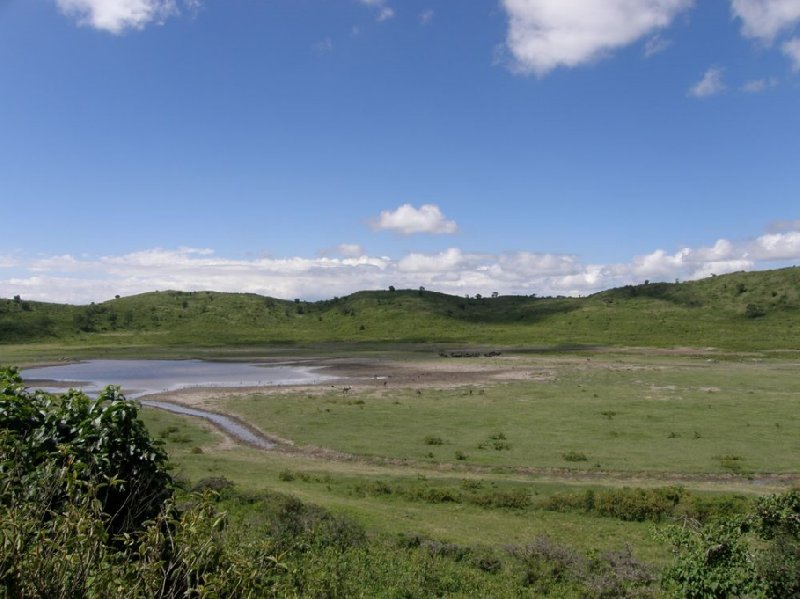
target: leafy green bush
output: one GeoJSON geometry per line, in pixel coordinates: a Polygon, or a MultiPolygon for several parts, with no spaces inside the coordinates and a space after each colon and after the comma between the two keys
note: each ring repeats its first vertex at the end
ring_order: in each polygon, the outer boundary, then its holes
{"type": "Polygon", "coordinates": [[[589,490],[579,493],[555,494],[542,500],[539,505],[544,509],[555,511],[581,511],[628,521],[660,521],[668,517],[681,517],[690,518],[702,522],[707,522],[717,519],[729,518],[744,514],[749,506],[748,500],[740,496],[703,496],[690,493],[680,487],[668,487],[652,489],[629,488],[625,487],[619,489],[589,490]]]}
{"type": "Polygon", "coordinates": [[[753,509],[747,515],[704,526],[688,521],[680,526],[670,526],[658,534],[673,545],[675,560],[665,572],[663,578],[665,588],[674,594],[686,598],[747,596],[780,599],[800,596],[800,491],[791,491],[785,494],[764,496],[757,500],[753,509]]]}
{"type": "Polygon", "coordinates": [[[90,484],[103,510],[110,518],[108,525],[111,534],[134,530],[159,513],[162,505],[171,493],[171,480],[167,470],[167,456],[162,447],[151,439],[138,414],[137,405],[123,397],[118,387],[107,386],[95,400],[74,389],[59,395],[27,391],[16,369],[6,368],[0,370],[0,472],[4,481],[0,487],[0,502],[19,501],[36,488],[36,479],[51,470],[61,468],[70,474],[63,479],[64,487],[50,492],[51,509],[57,509],[60,503],[68,500],[69,485],[90,484]]]}

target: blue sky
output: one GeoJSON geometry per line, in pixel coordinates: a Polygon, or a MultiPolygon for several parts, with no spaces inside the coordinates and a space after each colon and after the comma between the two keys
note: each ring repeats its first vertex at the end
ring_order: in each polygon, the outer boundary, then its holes
{"type": "Polygon", "coordinates": [[[0,296],[80,303],[157,289],[251,291],[279,297],[326,298],[362,289],[420,286],[457,294],[502,293],[579,295],[630,282],[695,278],[735,270],[779,267],[800,261],[800,0],[491,0],[0,0],[0,198],[6,217],[0,244],[0,296]]]}

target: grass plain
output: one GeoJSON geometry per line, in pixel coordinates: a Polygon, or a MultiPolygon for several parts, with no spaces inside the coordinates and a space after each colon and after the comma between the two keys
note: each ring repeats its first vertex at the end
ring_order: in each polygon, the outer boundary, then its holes
{"type": "MultiPolygon", "coordinates": [[[[429,381],[400,386],[365,384],[344,391],[342,384],[205,398],[204,406],[234,415],[292,443],[270,453],[236,445],[198,421],[147,409],[145,419],[156,435],[164,438],[179,477],[195,482],[208,477],[225,476],[246,492],[281,491],[354,518],[378,536],[418,535],[441,542],[498,548],[525,543],[543,535],[587,553],[631,549],[639,559],[662,566],[670,559],[667,549],[653,537],[653,529],[680,516],[628,521],[575,509],[556,511],[548,507],[549,498],[603,490],[681,488],[688,494],[711,501],[733,501],[786,489],[800,480],[800,385],[797,362],[774,358],[766,360],[730,353],[726,359],[706,358],[704,353],[606,352],[601,353],[516,355],[473,359],[489,374],[478,383],[461,384],[448,377],[446,387],[429,381]],[[513,500],[493,502],[494,496],[513,500]]],[[[416,353],[411,357],[416,369],[450,367],[455,359],[432,357],[422,360],[416,353]]],[[[457,363],[467,371],[469,359],[457,363]]]]}

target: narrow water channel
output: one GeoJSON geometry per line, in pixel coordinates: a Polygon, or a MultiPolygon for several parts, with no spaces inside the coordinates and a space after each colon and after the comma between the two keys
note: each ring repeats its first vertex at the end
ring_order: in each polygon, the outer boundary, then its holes
{"type": "Polygon", "coordinates": [[[231,418],[223,415],[196,408],[192,408],[168,402],[151,400],[139,400],[143,406],[155,408],[182,415],[190,416],[204,419],[209,421],[239,441],[267,450],[275,448],[275,444],[231,418]]]}

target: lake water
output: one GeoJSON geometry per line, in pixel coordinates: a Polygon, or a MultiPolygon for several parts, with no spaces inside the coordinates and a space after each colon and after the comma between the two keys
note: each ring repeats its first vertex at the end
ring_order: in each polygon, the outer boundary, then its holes
{"type": "MultiPolygon", "coordinates": [[[[79,388],[88,394],[95,395],[108,384],[119,385],[126,397],[133,399],[151,394],[193,387],[250,387],[295,384],[311,384],[335,378],[317,373],[314,369],[296,366],[227,362],[209,362],[198,360],[91,360],[78,363],[26,369],[21,372],[24,381],[40,381],[44,384],[31,386],[53,392],[63,391],[63,386],[79,388]]],[[[238,440],[263,449],[273,449],[274,443],[231,418],[221,414],[168,402],[139,399],[143,405],[175,413],[206,419],[238,440]]]]}
{"type": "Polygon", "coordinates": [[[335,378],[320,374],[311,368],[288,365],[268,365],[234,362],[211,362],[199,360],[89,360],[83,362],[25,369],[21,373],[23,380],[43,381],[43,385],[33,385],[51,391],[62,390],[63,386],[71,386],[81,389],[88,394],[95,394],[108,384],[120,385],[127,398],[137,398],[144,395],[193,387],[248,387],[299,384],[311,384],[335,378]],[[48,386],[44,381],[54,381],[54,386],[48,386]]]}

